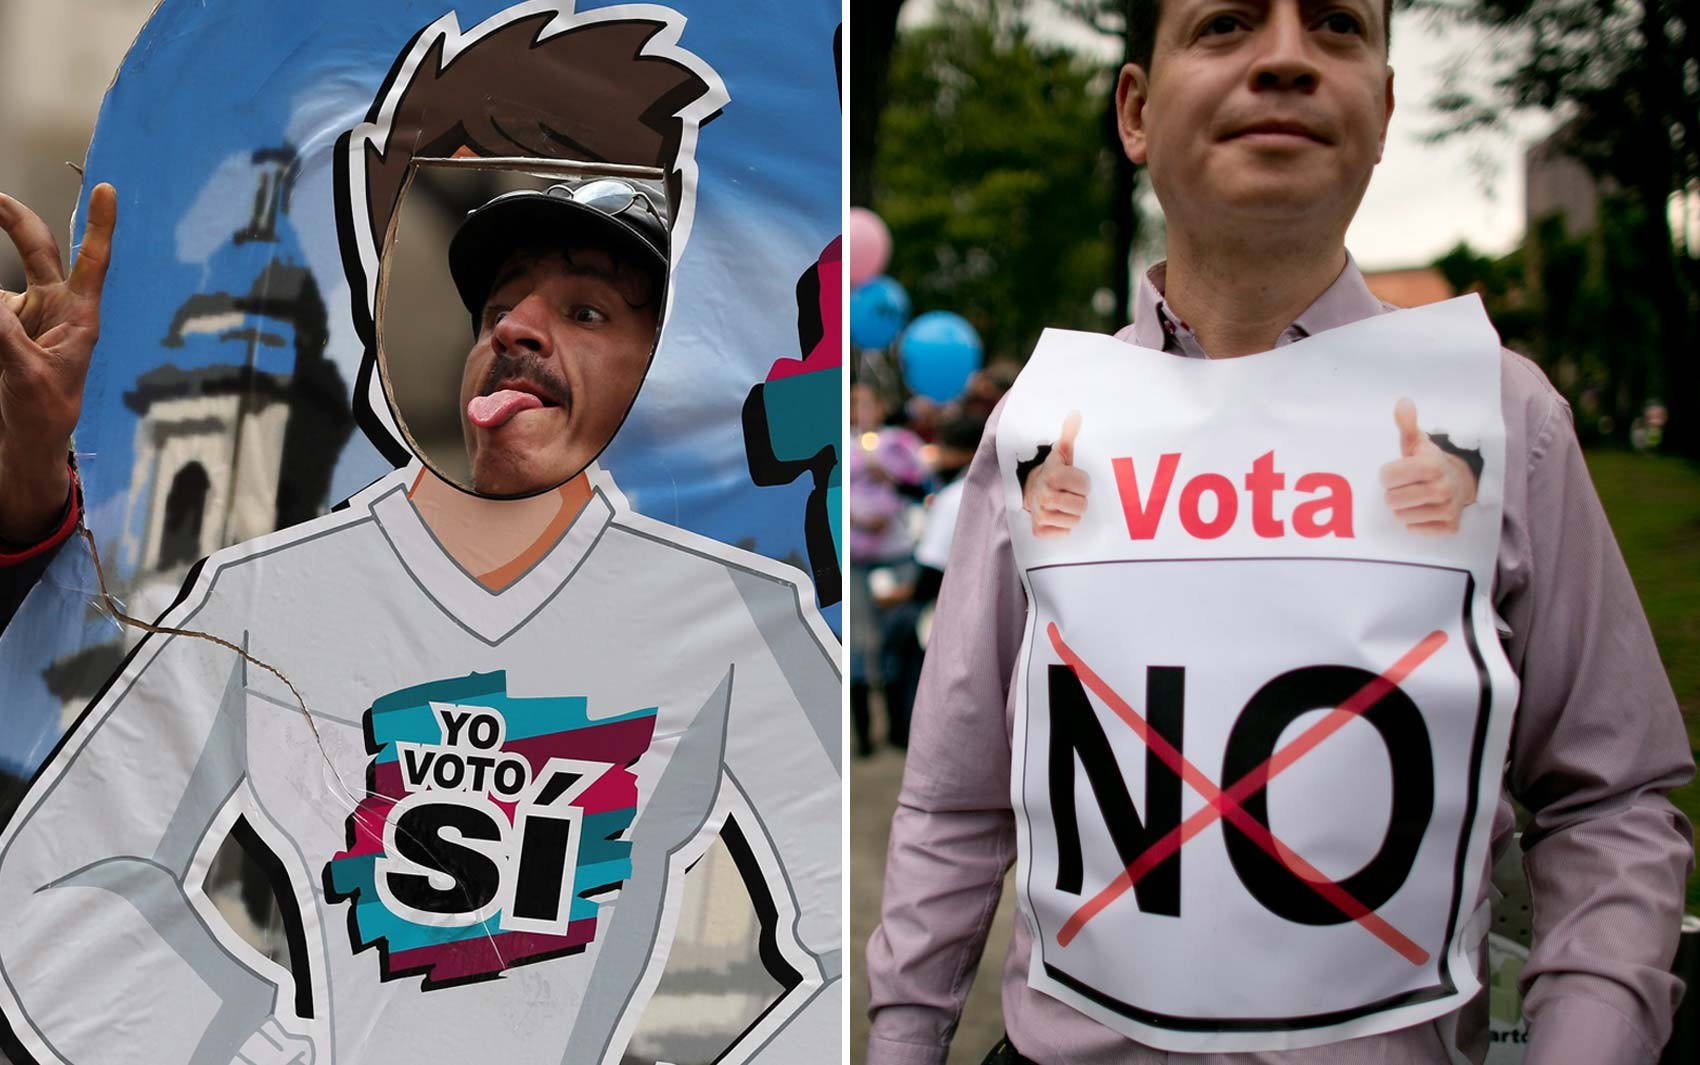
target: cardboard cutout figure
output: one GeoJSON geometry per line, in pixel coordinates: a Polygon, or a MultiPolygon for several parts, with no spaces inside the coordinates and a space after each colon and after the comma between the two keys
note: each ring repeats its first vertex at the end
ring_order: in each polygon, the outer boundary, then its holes
{"type": "MultiPolygon", "coordinates": [[[[39,1062],[619,1062],[627,1054],[679,928],[687,873],[718,840],[739,869],[760,925],[760,963],[778,992],[729,1044],[708,1049],[701,1060],[790,1062],[831,1058],[839,1047],[838,649],[801,572],[639,513],[602,467],[569,468],[508,500],[482,499],[440,478],[406,450],[405,421],[386,403],[380,371],[405,374],[405,353],[381,350],[380,270],[416,160],[491,156],[658,173],[666,194],[668,267],[654,293],[669,336],[692,332],[687,243],[700,217],[699,129],[732,98],[717,69],[684,43],[685,17],[667,7],[528,2],[474,22],[452,12],[418,30],[331,159],[352,320],[366,351],[354,376],[354,416],[375,448],[404,465],[329,514],[219,551],[191,567],[178,600],[67,733],[0,836],[0,1001],[16,1058],[39,1062]],[[208,896],[209,872],[227,837],[244,841],[275,895],[288,949],[261,956],[208,896]]],[[[208,513],[240,529],[243,501],[185,465],[155,508],[150,550],[178,565],[205,542],[208,513]]],[[[180,334],[248,337],[251,354],[271,347],[272,287],[255,284],[260,295],[185,308],[180,334]]],[[[569,351],[560,359],[573,386],[571,414],[531,409],[516,418],[605,418],[625,438],[637,383],[618,389],[569,351]]],[[[253,360],[238,374],[230,468],[253,464],[268,379],[253,360]]],[[[255,205],[257,227],[300,204],[300,157],[280,153],[255,205]]],[[[206,374],[157,372],[153,391],[215,411],[219,384],[206,374]]],[[[509,342],[486,325],[468,359],[509,342]]],[[[163,462],[171,433],[144,436],[163,462]]]]}

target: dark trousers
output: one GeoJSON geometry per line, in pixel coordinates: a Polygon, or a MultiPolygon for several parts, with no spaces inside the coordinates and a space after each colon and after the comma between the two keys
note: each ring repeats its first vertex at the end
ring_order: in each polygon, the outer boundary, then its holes
{"type": "Polygon", "coordinates": [[[1038,1065],[1030,1059],[1019,1053],[1006,1037],[995,1046],[984,1060],[983,1065],[1038,1065]]]}

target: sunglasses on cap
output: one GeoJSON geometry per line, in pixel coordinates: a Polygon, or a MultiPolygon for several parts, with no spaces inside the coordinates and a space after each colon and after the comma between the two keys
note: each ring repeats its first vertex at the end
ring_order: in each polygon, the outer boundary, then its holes
{"type": "Polygon", "coordinates": [[[575,187],[564,184],[554,184],[544,191],[549,196],[568,199],[595,208],[612,217],[618,217],[627,211],[635,208],[654,224],[665,229],[660,212],[646,192],[624,180],[606,178],[591,181],[575,187]]]}

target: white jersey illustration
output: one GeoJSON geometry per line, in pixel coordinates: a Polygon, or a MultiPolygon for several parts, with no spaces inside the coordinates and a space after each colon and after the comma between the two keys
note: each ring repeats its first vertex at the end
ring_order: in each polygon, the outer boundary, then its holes
{"type": "Polygon", "coordinates": [[[417,467],[382,478],[338,513],[211,556],[162,624],[218,635],[280,672],[289,683],[211,641],[183,635],[151,635],[63,741],[0,838],[0,1003],[21,1046],[39,1062],[369,1064],[491,1061],[527,1065],[617,1063],[667,959],[685,869],[724,831],[759,888],[764,960],[786,991],[720,1060],[802,1063],[836,1058],[839,1027],[839,743],[836,647],[794,570],[632,513],[606,478],[556,544],[514,583],[495,593],[464,572],[439,545],[406,496],[417,467]],[[280,896],[300,913],[289,969],[258,956],[223,923],[200,888],[214,849],[240,823],[270,851],[280,896]]]}

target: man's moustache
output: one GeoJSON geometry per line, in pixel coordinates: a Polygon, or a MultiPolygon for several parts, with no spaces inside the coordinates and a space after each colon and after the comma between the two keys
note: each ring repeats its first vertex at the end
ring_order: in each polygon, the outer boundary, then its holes
{"type": "Polygon", "coordinates": [[[558,404],[571,414],[571,396],[569,386],[549,365],[541,356],[528,352],[517,354],[501,353],[496,356],[480,390],[480,395],[488,395],[503,383],[525,382],[533,386],[541,396],[558,404]]]}

